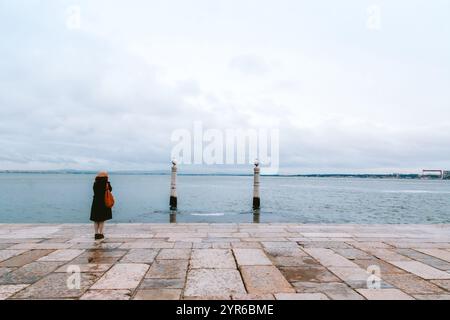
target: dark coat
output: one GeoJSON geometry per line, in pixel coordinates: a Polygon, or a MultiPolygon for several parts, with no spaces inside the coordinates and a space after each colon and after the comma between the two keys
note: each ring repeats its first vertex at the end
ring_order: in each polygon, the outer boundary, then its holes
{"type": "Polygon", "coordinates": [[[93,187],[94,194],[92,203],[90,219],[91,221],[100,222],[112,219],[112,209],[106,207],[105,202],[105,197],[106,185],[107,183],[111,192],[112,188],[106,177],[96,177],[93,187]]]}

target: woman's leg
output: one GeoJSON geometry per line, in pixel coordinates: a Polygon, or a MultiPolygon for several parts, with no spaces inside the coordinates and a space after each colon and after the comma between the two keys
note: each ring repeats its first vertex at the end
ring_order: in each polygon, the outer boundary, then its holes
{"type": "Polygon", "coordinates": [[[99,229],[98,229],[100,234],[103,234],[104,226],[105,222],[103,221],[101,222],[99,222],[99,229]]]}
{"type": "Polygon", "coordinates": [[[98,222],[94,222],[94,226],[95,234],[98,234],[99,232],[99,223],[98,222]]]}

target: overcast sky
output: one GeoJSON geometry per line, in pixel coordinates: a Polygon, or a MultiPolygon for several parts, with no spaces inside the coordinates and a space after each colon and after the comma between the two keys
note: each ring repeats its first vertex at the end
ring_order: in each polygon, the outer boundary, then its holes
{"type": "Polygon", "coordinates": [[[417,172],[423,168],[450,168],[450,0],[395,0],[379,1],[349,0],[340,1],[252,0],[76,1],[0,0],[0,169],[72,169],[147,170],[167,168],[173,144],[170,140],[171,132],[181,128],[191,129],[194,121],[202,121],[205,129],[278,127],[280,131],[280,154],[281,172],[417,172]],[[73,6],[79,6],[81,17],[79,28],[73,24],[73,6]]]}

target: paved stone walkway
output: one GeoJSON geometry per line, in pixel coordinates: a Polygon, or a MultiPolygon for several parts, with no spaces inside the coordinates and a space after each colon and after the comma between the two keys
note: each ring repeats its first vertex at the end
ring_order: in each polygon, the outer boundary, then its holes
{"type": "Polygon", "coordinates": [[[92,239],[92,226],[87,224],[32,225],[16,224],[0,224],[0,299],[450,299],[450,225],[312,225],[290,224],[109,224],[106,228],[106,240],[97,242],[92,239]],[[372,273],[379,274],[381,279],[378,283],[372,273]],[[79,288],[73,288],[76,283],[79,276],[79,288]]]}

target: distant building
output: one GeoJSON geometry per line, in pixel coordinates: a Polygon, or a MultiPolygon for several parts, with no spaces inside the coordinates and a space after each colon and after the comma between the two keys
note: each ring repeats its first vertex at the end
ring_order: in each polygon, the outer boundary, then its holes
{"type": "Polygon", "coordinates": [[[422,172],[422,173],[421,177],[425,179],[450,179],[450,171],[446,170],[438,170],[434,169],[428,170],[429,169],[424,169],[422,172]]]}
{"type": "Polygon", "coordinates": [[[442,179],[450,179],[450,171],[446,170],[444,170],[442,175],[442,179]]]}

